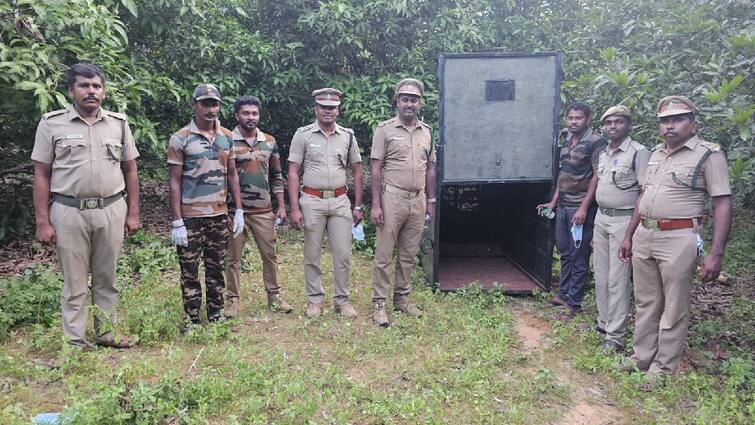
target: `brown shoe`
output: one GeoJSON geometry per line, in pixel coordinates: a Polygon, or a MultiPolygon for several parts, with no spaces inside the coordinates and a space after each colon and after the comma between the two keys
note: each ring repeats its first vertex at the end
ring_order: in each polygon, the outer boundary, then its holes
{"type": "Polygon", "coordinates": [[[422,316],[422,311],[413,305],[408,297],[402,297],[399,299],[394,299],[394,310],[401,312],[409,316],[418,318],[422,316]]]}
{"type": "Polygon", "coordinates": [[[568,303],[564,300],[558,296],[555,296],[551,301],[550,299],[549,304],[554,307],[560,307],[558,306],[568,307],[568,303]]]}
{"type": "Polygon", "coordinates": [[[323,304],[321,303],[316,303],[308,302],[305,312],[306,317],[311,318],[313,318],[318,317],[322,315],[322,310],[323,304]]]}
{"type": "Polygon", "coordinates": [[[385,301],[377,301],[373,303],[373,311],[372,318],[375,323],[380,326],[385,327],[389,326],[389,321],[387,313],[385,309],[385,301]]]}
{"type": "Polygon", "coordinates": [[[341,315],[347,318],[353,318],[358,316],[357,311],[347,302],[339,304],[335,304],[334,307],[335,311],[341,315]]]}
{"type": "Polygon", "coordinates": [[[294,308],[284,300],[280,294],[268,294],[268,306],[271,310],[284,313],[290,313],[294,308]]]}
{"type": "Polygon", "coordinates": [[[227,319],[232,319],[239,315],[239,301],[237,297],[231,297],[226,300],[224,310],[224,314],[227,319]]]}

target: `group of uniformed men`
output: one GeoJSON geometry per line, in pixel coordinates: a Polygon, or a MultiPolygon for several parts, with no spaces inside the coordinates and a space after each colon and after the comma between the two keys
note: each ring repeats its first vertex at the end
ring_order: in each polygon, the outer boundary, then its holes
{"type": "Polygon", "coordinates": [[[602,129],[607,141],[590,130],[590,107],[577,102],[567,106],[566,127],[561,139],[560,166],[551,202],[537,206],[539,210],[555,210],[556,241],[561,265],[559,293],[549,302],[554,306],[566,307],[572,316],[579,311],[585,291],[591,246],[594,251],[595,292],[598,311],[596,330],[605,335],[601,348],[606,352],[623,352],[631,304],[632,280],[636,310],[632,357],[619,365],[621,370],[640,370],[653,379],[671,374],[676,370],[683,352],[688,326],[688,309],[693,276],[699,256],[704,254],[702,232],[706,193],[712,199],[714,208],[712,244],[700,267],[700,281],[707,282],[717,279],[732,221],[731,198],[726,158],[718,145],[697,137],[696,106],[685,96],[670,96],[662,99],[657,106],[660,135],[663,141],[650,151],[629,136],[632,120],[630,109],[622,105],[611,106],[601,117],[602,129]]]}
{"type": "MultiPolygon", "coordinates": [[[[231,131],[220,126],[220,91],[211,84],[199,84],[192,95],[193,119],[169,139],[168,152],[171,221],[171,237],[177,248],[180,266],[183,307],[188,319],[182,332],[200,324],[202,292],[199,276],[200,261],[204,260],[207,321],[212,322],[239,315],[240,262],[250,232],[260,250],[268,307],[286,314],[294,309],[281,295],[277,275],[275,224],[287,220],[280,155],[275,138],[259,129],[261,102],[256,96],[242,96],[233,104],[237,127],[231,131]],[[277,210],[273,212],[271,193],[277,198],[277,210]]],[[[92,302],[95,306],[95,344],[126,349],[135,342],[113,332],[117,294],[114,275],[124,233],[131,234],[139,227],[139,185],[135,159],[139,156],[125,116],[100,108],[105,96],[105,75],[98,66],[84,63],[71,66],[67,80],[72,103],[68,108],[43,115],[37,131],[32,157],[35,162],[34,199],[38,240],[55,246],[65,279],[61,296],[63,332],[73,346],[90,347],[86,337],[87,298],[91,275],[92,302]]],[[[345,318],[358,316],[349,299],[349,284],[352,228],[363,219],[363,174],[358,143],[352,130],[336,124],[342,93],[330,87],[313,91],[316,122],[298,129],[291,143],[288,164],[291,227],[304,230],[304,270],[307,296],[306,317],[321,316],[325,297],[320,266],[323,237],[327,231],[334,267],[334,310],[345,318]],[[347,171],[353,172],[354,208],[347,195],[347,171]]],[[[422,313],[410,300],[412,267],[424,221],[433,215],[435,172],[430,128],[418,119],[424,83],[412,78],[401,80],[394,88],[399,115],[378,125],[372,143],[372,219],[378,229],[373,281],[374,322],[384,327],[390,323],[385,307],[390,285],[389,262],[397,249],[396,282],[393,299],[394,310],[417,317],[422,313]]]]}
{"type": "MultiPolygon", "coordinates": [[[[572,314],[580,310],[593,247],[598,311],[597,331],[605,334],[604,349],[618,351],[624,347],[631,298],[630,271],[634,272],[635,318],[633,367],[656,376],[673,372],[679,362],[687,332],[689,294],[697,258],[701,253],[704,195],[712,196],[715,209],[711,249],[701,265],[700,280],[709,281],[718,276],[731,222],[731,203],[726,160],[718,145],[698,139],[694,104],[683,95],[663,98],[657,107],[662,142],[651,151],[630,138],[631,112],[622,104],[609,108],[600,119],[607,141],[590,130],[590,107],[577,102],[568,106],[560,156],[560,168],[551,202],[537,206],[555,211],[557,245],[561,263],[560,288],[550,304],[567,307],[572,314]]],[[[35,162],[34,198],[37,239],[55,246],[65,279],[61,295],[63,331],[71,344],[86,347],[87,298],[90,274],[96,344],[125,349],[135,342],[113,333],[116,300],[115,269],[124,234],[132,234],[139,226],[139,186],[135,159],[139,156],[125,116],[99,107],[105,96],[105,74],[93,64],[76,64],[69,69],[68,84],[72,106],[44,115],[38,127],[32,157],[35,162]]],[[[240,262],[249,232],[260,250],[268,307],[288,314],[294,308],[282,298],[277,277],[275,224],[287,220],[280,155],[275,139],[258,128],[261,104],[256,96],[241,96],[233,106],[238,125],[232,132],[220,126],[220,91],[212,84],[199,84],[193,93],[191,122],[170,137],[168,153],[172,237],[179,255],[184,310],[188,318],[184,331],[199,324],[202,292],[198,274],[200,260],[204,258],[207,318],[210,322],[239,315],[240,262]],[[271,192],[278,202],[274,213],[271,192]],[[228,214],[231,200],[236,210],[228,214]]],[[[288,177],[291,227],[304,230],[304,268],[308,318],[321,316],[325,297],[320,264],[323,236],[327,232],[334,264],[334,311],[347,318],[358,314],[348,300],[352,228],[363,219],[363,180],[361,158],[353,131],[336,124],[342,93],[332,87],[313,91],[316,122],[298,129],[290,145],[288,177]],[[347,196],[347,169],[353,170],[354,207],[347,196]]],[[[378,228],[373,272],[373,321],[382,327],[390,324],[386,308],[390,285],[389,265],[396,250],[393,309],[415,317],[423,314],[411,301],[411,274],[424,222],[433,216],[435,199],[435,156],[429,127],[418,119],[424,88],[421,81],[410,78],[399,81],[394,90],[399,115],[376,126],[371,151],[372,220],[378,228]]]]}

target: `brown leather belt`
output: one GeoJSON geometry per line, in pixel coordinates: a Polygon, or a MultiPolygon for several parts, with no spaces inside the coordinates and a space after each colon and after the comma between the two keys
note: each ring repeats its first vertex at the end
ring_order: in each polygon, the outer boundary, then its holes
{"type": "Polygon", "coordinates": [[[695,223],[694,219],[689,218],[685,219],[649,219],[643,217],[642,222],[643,226],[648,229],[669,230],[673,230],[689,228],[695,228],[695,223]]]}
{"type": "Polygon", "coordinates": [[[335,198],[333,197],[338,197],[347,193],[347,187],[344,187],[333,190],[319,190],[304,186],[302,190],[304,193],[324,199],[335,198]]]}

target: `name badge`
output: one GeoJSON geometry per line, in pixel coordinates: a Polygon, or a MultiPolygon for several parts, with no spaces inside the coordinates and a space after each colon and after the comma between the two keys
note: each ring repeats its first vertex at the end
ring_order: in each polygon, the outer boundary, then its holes
{"type": "Polygon", "coordinates": [[[310,147],[317,148],[319,148],[323,146],[320,144],[315,144],[314,143],[310,144],[310,147]]]}
{"type": "Polygon", "coordinates": [[[648,166],[652,165],[656,165],[660,163],[660,161],[650,161],[649,163],[648,161],[648,166]]]}
{"type": "Polygon", "coordinates": [[[65,139],[83,139],[83,134],[67,134],[66,136],[65,134],[65,139]]]}

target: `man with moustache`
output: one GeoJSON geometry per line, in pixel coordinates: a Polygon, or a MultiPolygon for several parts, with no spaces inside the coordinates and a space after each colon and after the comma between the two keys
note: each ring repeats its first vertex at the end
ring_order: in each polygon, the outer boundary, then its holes
{"type": "Polygon", "coordinates": [[[411,276],[425,219],[432,217],[435,203],[435,154],[432,143],[430,127],[418,119],[424,87],[422,82],[413,78],[407,78],[398,82],[395,88],[396,104],[398,108],[398,116],[379,124],[374,133],[371,154],[372,209],[370,217],[377,227],[377,239],[373,269],[373,321],[380,326],[388,326],[389,321],[385,306],[390,286],[389,268],[395,248],[397,250],[393,296],[393,309],[412,317],[420,317],[422,312],[410,302],[411,276]]]}
{"type": "Polygon", "coordinates": [[[589,127],[591,111],[587,105],[575,102],[568,106],[566,118],[567,128],[561,132],[559,172],[554,184],[555,188],[551,201],[537,206],[538,211],[547,207],[556,212],[556,243],[560,258],[560,282],[558,294],[550,301],[550,305],[567,307],[571,317],[579,311],[586,287],[594,219],[597,209],[594,203],[594,198],[597,185],[596,173],[600,154],[607,144],[606,140],[594,133],[589,127]],[[581,239],[575,240],[572,233],[573,228],[582,232],[581,239]]]}
{"type": "Polygon", "coordinates": [[[268,305],[272,310],[288,313],[293,309],[281,296],[277,278],[276,237],[274,221],[276,217],[281,222],[286,219],[283,191],[284,187],[279,150],[275,138],[259,129],[261,101],[255,96],[242,96],[234,104],[235,117],[239,125],[233,130],[233,149],[235,153],[235,164],[238,171],[242,205],[244,210],[245,228],[238,237],[231,238],[229,243],[226,276],[227,283],[225,317],[232,318],[239,314],[240,264],[248,234],[252,234],[261,257],[263,268],[263,279],[267,296],[268,305]],[[274,217],[270,193],[271,189],[277,201],[277,209],[274,217]],[[272,184],[269,177],[272,173],[272,184]]]}
{"type": "Polygon", "coordinates": [[[697,135],[696,108],[688,98],[683,96],[668,96],[659,101],[657,116],[660,120],[659,130],[664,142],[655,147],[652,151],[634,212],[619,251],[621,261],[633,261],[636,315],[633,343],[634,354],[625,369],[638,368],[652,381],[675,372],[683,351],[688,328],[688,312],[692,278],[699,256],[703,254],[701,233],[706,195],[713,199],[713,232],[710,253],[703,258],[700,273],[701,282],[713,281],[719,275],[732,221],[731,196],[726,158],[719,145],[700,139],[697,135]]]}
{"type": "Polygon", "coordinates": [[[67,108],[47,113],[40,120],[31,157],[34,162],[34,179],[33,192],[37,239],[44,244],[54,245],[64,277],[61,299],[63,333],[73,347],[91,348],[86,338],[87,312],[86,306],[91,275],[92,302],[97,308],[94,315],[95,345],[126,349],[134,344],[129,339],[115,336],[113,330],[118,291],[115,285],[117,261],[125,234],[133,234],[139,227],[139,183],[135,158],[139,156],[125,115],[101,109],[101,103],[105,98],[105,75],[98,65],[79,63],[71,66],[68,72],[69,95],[74,103],[67,108]]]}
{"type": "Polygon", "coordinates": [[[182,329],[183,333],[200,324],[200,312],[202,293],[198,273],[200,257],[204,258],[207,321],[216,322],[222,318],[224,281],[223,273],[225,252],[228,244],[229,230],[226,199],[229,187],[236,209],[231,225],[235,237],[244,230],[243,210],[235,161],[232,132],[222,127],[218,118],[221,100],[219,91],[213,84],[199,84],[194,91],[192,104],[195,114],[189,124],[175,133],[169,141],[168,151],[170,202],[173,219],[172,226],[172,240],[176,244],[181,271],[181,283],[183,303],[188,322],[182,329]]]}
{"type": "Polygon", "coordinates": [[[634,209],[635,204],[640,191],[638,180],[645,172],[650,154],[649,150],[629,136],[631,128],[631,113],[629,107],[617,105],[608,109],[601,118],[603,133],[611,142],[600,155],[596,176],[598,180],[596,194],[598,210],[595,220],[593,236],[595,287],[598,316],[597,330],[605,335],[601,347],[605,353],[623,351],[631,299],[630,265],[619,260],[617,253],[634,209]]]}
{"type": "Polygon", "coordinates": [[[357,312],[349,302],[349,283],[351,248],[351,228],[362,220],[363,177],[361,159],[357,142],[352,130],[336,124],[342,92],[332,88],[323,88],[312,92],[315,102],[316,122],[298,129],[292,140],[288,160],[289,198],[291,205],[291,225],[297,229],[304,228],[304,267],[306,286],[307,306],[304,314],[310,318],[318,317],[322,314],[324,295],[320,265],[323,235],[326,229],[333,259],[335,288],[334,303],[335,311],[347,318],[357,317],[357,312]],[[353,170],[355,206],[352,212],[347,192],[347,167],[353,170]],[[300,198],[300,171],[302,184],[300,198]]]}

